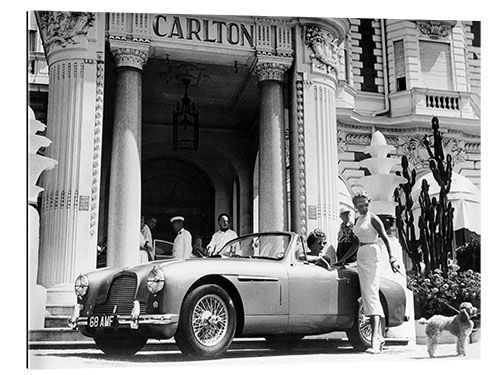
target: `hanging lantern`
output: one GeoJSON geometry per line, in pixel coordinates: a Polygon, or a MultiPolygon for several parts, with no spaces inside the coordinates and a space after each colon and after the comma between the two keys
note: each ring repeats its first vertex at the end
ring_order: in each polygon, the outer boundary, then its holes
{"type": "Polygon", "coordinates": [[[188,87],[190,83],[190,79],[184,77],[182,81],[185,87],[185,92],[183,98],[181,99],[181,103],[177,103],[177,107],[173,112],[173,130],[174,150],[183,149],[194,150],[198,150],[199,132],[199,113],[196,109],[194,102],[192,102],[188,95],[188,87]]]}

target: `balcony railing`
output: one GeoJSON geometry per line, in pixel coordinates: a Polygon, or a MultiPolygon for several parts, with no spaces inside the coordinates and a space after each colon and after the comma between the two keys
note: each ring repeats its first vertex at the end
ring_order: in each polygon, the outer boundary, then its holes
{"type": "Polygon", "coordinates": [[[448,95],[444,96],[442,95],[438,95],[426,94],[426,108],[436,108],[448,110],[459,110],[460,106],[460,96],[452,96],[448,95]]]}
{"type": "Polygon", "coordinates": [[[451,117],[469,119],[477,119],[480,117],[479,106],[480,100],[479,95],[474,93],[442,90],[423,88],[411,88],[413,89],[389,94],[392,117],[398,117],[410,115],[425,115],[451,117]]]}

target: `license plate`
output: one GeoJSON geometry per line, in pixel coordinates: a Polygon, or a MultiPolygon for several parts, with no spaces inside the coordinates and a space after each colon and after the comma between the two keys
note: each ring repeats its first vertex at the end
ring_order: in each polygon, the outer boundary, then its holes
{"type": "Polygon", "coordinates": [[[111,316],[102,315],[100,316],[90,316],[88,319],[88,327],[91,328],[96,328],[109,327],[113,326],[114,318],[115,317],[111,316]]]}

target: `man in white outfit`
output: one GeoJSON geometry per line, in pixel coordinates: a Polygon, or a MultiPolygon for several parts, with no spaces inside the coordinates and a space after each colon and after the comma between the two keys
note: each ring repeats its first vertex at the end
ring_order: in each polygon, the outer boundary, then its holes
{"type": "Polygon", "coordinates": [[[208,254],[213,254],[220,250],[226,243],[233,239],[237,237],[237,233],[230,229],[229,230],[229,225],[230,219],[228,214],[222,213],[218,216],[218,222],[220,230],[213,235],[211,240],[207,247],[208,254]]]}
{"type": "Polygon", "coordinates": [[[190,258],[192,251],[192,237],[189,231],[183,228],[184,221],[184,217],[180,216],[175,216],[170,219],[175,232],[177,232],[177,235],[174,241],[173,246],[173,254],[174,258],[183,259],[190,258]]]}

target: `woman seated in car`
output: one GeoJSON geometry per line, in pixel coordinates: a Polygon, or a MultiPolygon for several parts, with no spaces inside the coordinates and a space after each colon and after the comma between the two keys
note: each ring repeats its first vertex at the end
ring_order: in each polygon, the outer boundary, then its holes
{"type": "Polygon", "coordinates": [[[329,246],[327,250],[325,247],[327,244],[327,238],[325,233],[320,229],[314,229],[307,238],[307,245],[308,249],[307,256],[307,261],[311,263],[327,268],[332,264],[332,254],[336,254],[332,246],[329,246]]]}

